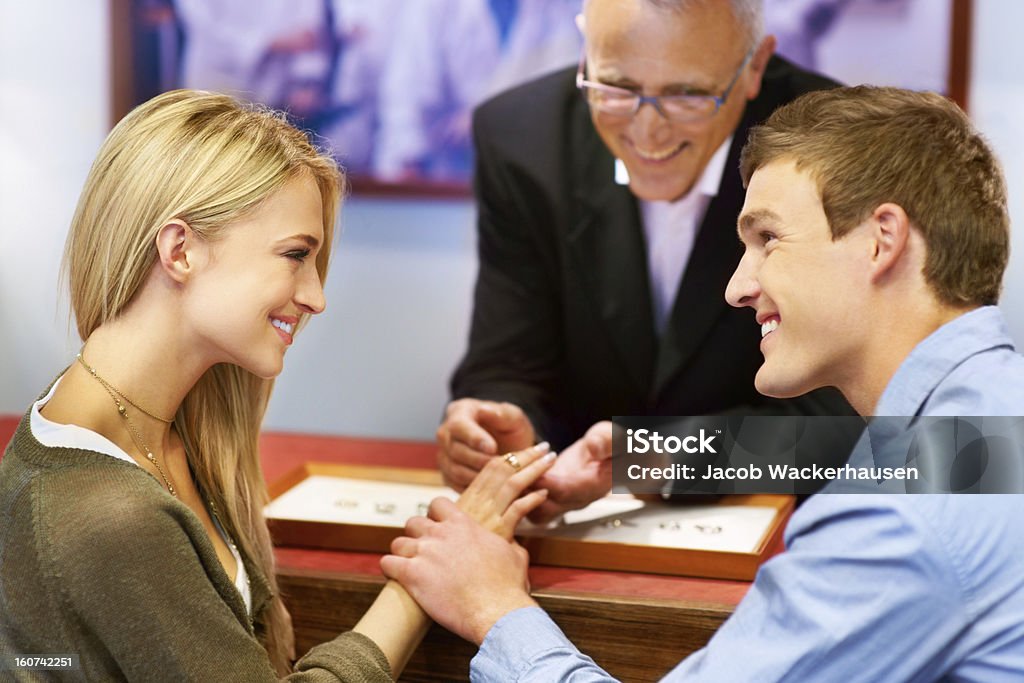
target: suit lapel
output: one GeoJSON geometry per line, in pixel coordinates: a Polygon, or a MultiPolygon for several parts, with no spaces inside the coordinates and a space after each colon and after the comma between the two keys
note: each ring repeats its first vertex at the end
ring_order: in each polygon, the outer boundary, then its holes
{"type": "Polygon", "coordinates": [[[655,399],[698,350],[716,321],[728,306],[724,298],[726,286],[742,255],[742,248],[736,236],[736,222],[745,195],[737,171],[740,151],[746,140],[749,127],[745,122],[735,132],[718,194],[710,203],[700,227],[689,261],[686,266],[660,347],[651,399],[655,399]]]}
{"type": "Polygon", "coordinates": [[[628,188],[614,182],[614,161],[588,119],[572,127],[577,137],[569,148],[583,151],[573,162],[575,188],[572,226],[566,241],[573,267],[579,274],[593,309],[602,322],[622,364],[636,385],[639,395],[647,396],[652,379],[657,345],[655,334],[645,244],[636,200],[628,188]]]}

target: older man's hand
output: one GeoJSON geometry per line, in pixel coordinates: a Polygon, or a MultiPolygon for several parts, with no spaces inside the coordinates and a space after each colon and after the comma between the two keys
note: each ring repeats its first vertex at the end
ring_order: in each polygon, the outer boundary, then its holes
{"type": "Polygon", "coordinates": [[[514,404],[466,398],[453,401],[447,406],[445,419],[436,432],[439,449],[438,464],[446,484],[458,491],[464,490],[492,459],[505,453],[519,451],[533,445],[536,438],[533,426],[523,411],[514,404]]]}

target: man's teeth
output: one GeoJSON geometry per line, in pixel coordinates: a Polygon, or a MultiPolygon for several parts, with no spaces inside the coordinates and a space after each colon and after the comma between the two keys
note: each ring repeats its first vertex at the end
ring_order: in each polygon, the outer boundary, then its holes
{"type": "Polygon", "coordinates": [[[272,325],[275,327],[280,329],[288,334],[292,334],[294,328],[294,324],[284,322],[276,319],[272,319],[272,325]]]}
{"type": "Polygon", "coordinates": [[[779,325],[779,321],[775,319],[767,321],[761,325],[761,332],[762,338],[768,334],[776,330],[779,325]]]}
{"type": "Polygon", "coordinates": [[[636,148],[636,151],[640,157],[650,160],[658,161],[668,158],[680,150],[682,145],[677,145],[677,146],[660,150],[645,150],[640,148],[636,148]]]}

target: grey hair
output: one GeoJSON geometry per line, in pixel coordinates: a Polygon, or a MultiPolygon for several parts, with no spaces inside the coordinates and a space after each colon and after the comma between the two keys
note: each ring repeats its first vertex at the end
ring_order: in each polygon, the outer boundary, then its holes
{"type": "Polygon", "coordinates": [[[650,4],[662,9],[678,12],[682,12],[691,8],[696,5],[706,5],[718,2],[727,2],[731,8],[733,15],[743,29],[748,46],[753,49],[763,36],[764,29],[763,8],[763,0],[644,0],[650,4]]]}
{"type": "MultiPolygon", "coordinates": [[[[764,0],[643,0],[647,3],[660,9],[680,13],[684,12],[698,5],[706,5],[719,2],[726,2],[730,7],[735,18],[743,30],[745,40],[749,49],[753,49],[760,41],[764,34],[764,0]]],[[[584,0],[583,5],[584,11],[590,0],[584,0]]]]}

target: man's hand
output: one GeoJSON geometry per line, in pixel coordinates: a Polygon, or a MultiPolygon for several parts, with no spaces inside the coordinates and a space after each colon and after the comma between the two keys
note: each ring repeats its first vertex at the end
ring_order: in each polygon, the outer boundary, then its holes
{"type": "Polygon", "coordinates": [[[467,398],[451,402],[447,407],[445,419],[436,432],[439,447],[438,461],[445,483],[460,492],[466,488],[483,468],[496,456],[509,452],[519,451],[532,445],[535,440],[534,428],[522,410],[513,404],[467,398]]]}
{"type": "Polygon", "coordinates": [[[381,568],[386,576],[399,582],[437,623],[479,646],[490,629],[501,617],[514,609],[537,605],[529,595],[527,573],[528,555],[522,547],[487,531],[447,499],[439,498],[431,502],[429,517],[413,517],[406,524],[405,535],[392,541],[391,554],[381,559],[381,568]]]}
{"type": "Polygon", "coordinates": [[[548,490],[548,500],[535,509],[530,516],[531,521],[539,523],[546,522],[570,510],[580,509],[608,493],[612,484],[612,422],[602,421],[591,426],[583,437],[564,450],[550,469],[537,481],[536,486],[548,490]]]}

